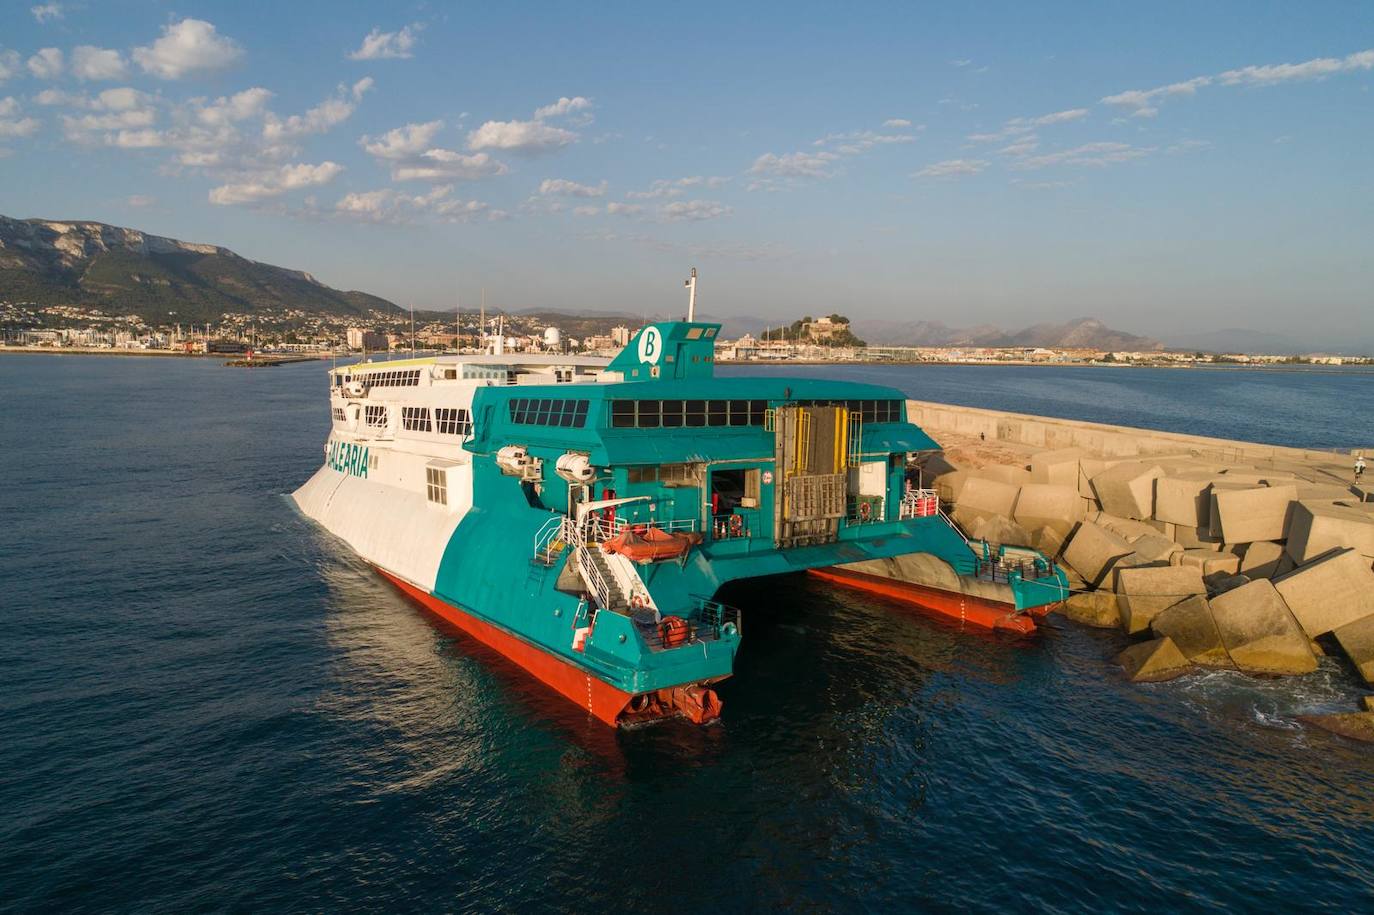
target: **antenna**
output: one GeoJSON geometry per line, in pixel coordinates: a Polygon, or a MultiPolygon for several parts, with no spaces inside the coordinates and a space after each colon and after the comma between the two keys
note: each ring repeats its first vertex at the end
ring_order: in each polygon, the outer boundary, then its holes
{"type": "Polygon", "coordinates": [[[689,305],[687,315],[687,322],[694,322],[696,298],[697,268],[691,268],[690,277],[684,283],[688,290],[689,296],[689,305]]]}
{"type": "Polygon", "coordinates": [[[479,328],[479,348],[485,353],[487,340],[487,332],[485,315],[486,311],[485,304],[485,288],[481,286],[481,310],[479,328]]]}

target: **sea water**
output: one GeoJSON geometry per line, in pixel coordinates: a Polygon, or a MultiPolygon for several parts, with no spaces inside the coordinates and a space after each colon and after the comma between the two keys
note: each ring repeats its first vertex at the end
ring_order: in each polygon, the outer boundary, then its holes
{"type": "MultiPolygon", "coordinates": [[[[705,729],[674,722],[615,732],[594,723],[485,648],[424,613],[295,511],[287,495],[321,465],[328,422],[324,366],[310,363],[249,372],[208,361],[0,355],[0,910],[20,912],[189,911],[758,911],[1132,911],[1301,908],[1351,912],[1374,905],[1374,799],[1371,750],[1297,723],[1298,714],[1353,708],[1359,691],[1343,662],[1327,657],[1315,676],[1273,682],[1218,672],[1147,687],[1124,683],[1111,661],[1125,637],[1057,621],[1028,641],[964,633],[886,601],[793,576],[733,589],[727,598],[746,614],[736,676],[722,685],[723,721],[705,729]]],[[[1305,446],[1358,440],[1367,424],[1341,420],[1363,387],[1333,378],[1234,374],[1219,381],[1266,387],[1255,403],[1303,402],[1305,446]]],[[[1036,368],[959,371],[959,383],[990,394],[977,405],[1049,412],[1042,397],[1008,399],[1049,379],[1036,368]]],[[[1155,402],[1176,376],[1103,369],[1124,405],[1155,402]]],[[[1268,414],[1253,411],[1221,433],[1264,439],[1268,414]]],[[[910,393],[939,400],[960,392],[936,372],[910,393]]],[[[1146,423],[1088,395],[1095,418],[1146,423]]]]}

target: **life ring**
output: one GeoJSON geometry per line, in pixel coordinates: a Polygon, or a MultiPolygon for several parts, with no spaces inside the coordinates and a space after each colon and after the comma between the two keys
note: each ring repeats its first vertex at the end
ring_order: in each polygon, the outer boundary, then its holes
{"type": "Polygon", "coordinates": [[[663,647],[668,648],[678,647],[687,641],[689,631],[687,621],[677,616],[668,616],[663,618],[659,626],[663,647]]]}
{"type": "Polygon", "coordinates": [[[860,521],[869,521],[872,515],[872,503],[867,501],[861,501],[858,506],[858,513],[860,521]]]}
{"type": "Polygon", "coordinates": [[[642,594],[636,593],[631,598],[631,606],[637,609],[643,609],[648,607],[648,599],[642,594]]]}
{"type": "Polygon", "coordinates": [[[744,527],[744,521],[743,517],[737,514],[732,514],[729,519],[728,524],[728,530],[731,537],[738,537],[742,535],[744,527]]]}

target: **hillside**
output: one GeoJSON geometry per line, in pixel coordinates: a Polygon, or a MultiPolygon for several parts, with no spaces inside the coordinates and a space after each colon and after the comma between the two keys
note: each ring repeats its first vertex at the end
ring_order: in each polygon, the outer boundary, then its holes
{"type": "Polygon", "coordinates": [[[115,314],[136,314],[152,324],[166,323],[173,311],[177,322],[217,321],[223,313],[254,313],[267,310],[296,309],[340,315],[365,315],[375,309],[399,311],[392,302],[360,292],[344,292],[325,286],[306,273],[249,260],[223,247],[190,243],[96,222],[0,218],[0,301],[33,302],[43,305],[82,305],[115,314]]]}
{"type": "Polygon", "coordinates": [[[1113,329],[1094,318],[1079,318],[1060,324],[1043,323],[1010,332],[988,324],[965,328],[951,328],[939,322],[859,321],[855,330],[868,339],[889,345],[928,346],[1036,347],[1144,351],[1160,349],[1162,344],[1150,338],[1113,329]]]}

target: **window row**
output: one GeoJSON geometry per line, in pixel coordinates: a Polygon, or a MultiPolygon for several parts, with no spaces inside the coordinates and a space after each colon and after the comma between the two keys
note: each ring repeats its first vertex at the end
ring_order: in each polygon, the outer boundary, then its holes
{"type": "Polygon", "coordinates": [[[345,413],[343,407],[331,407],[331,413],[332,417],[335,422],[345,422],[345,413]]]}
{"type": "Polygon", "coordinates": [[[365,406],[365,424],[370,427],[383,428],[387,426],[388,422],[388,410],[386,406],[369,404],[365,406]]]}
{"type": "Polygon", "coordinates": [[[446,470],[432,467],[426,467],[426,488],[428,501],[441,505],[447,505],[446,492],[446,470]]]}
{"type": "Polygon", "coordinates": [[[719,426],[764,426],[767,402],[762,400],[616,400],[611,402],[611,426],[617,428],[661,428],[719,426]]]}
{"type": "Polygon", "coordinates": [[[900,400],[874,400],[836,401],[810,400],[796,402],[807,406],[826,405],[842,405],[848,408],[852,416],[857,414],[864,423],[872,423],[901,422],[905,421],[904,402],[900,400]]]}
{"type": "Polygon", "coordinates": [[[432,422],[430,409],[426,407],[403,406],[402,411],[402,426],[406,431],[423,432],[436,432],[442,435],[466,436],[471,433],[472,425],[469,411],[461,408],[434,408],[432,422]]]}
{"type": "Polygon", "coordinates": [[[419,385],[421,370],[416,369],[400,370],[377,371],[365,373],[358,376],[368,387],[409,386],[419,385]]]}
{"type": "Polygon", "coordinates": [[[589,400],[516,398],[509,402],[509,412],[511,421],[516,424],[584,428],[589,408],[589,400]]]}

